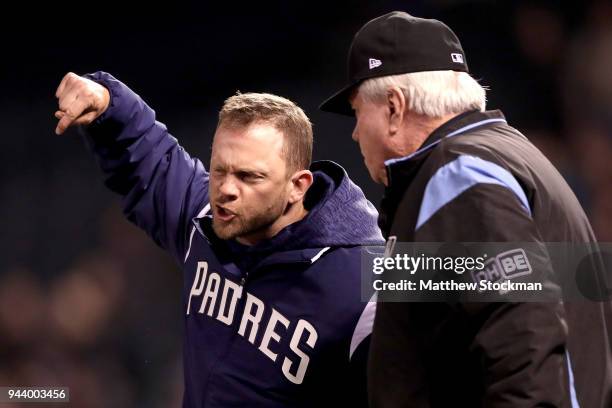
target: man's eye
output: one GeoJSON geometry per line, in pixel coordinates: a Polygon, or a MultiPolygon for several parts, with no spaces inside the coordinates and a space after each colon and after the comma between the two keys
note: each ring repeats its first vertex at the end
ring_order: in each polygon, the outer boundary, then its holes
{"type": "Polygon", "coordinates": [[[262,179],[262,176],[256,174],[248,173],[239,173],[238,176],[241,180],[248,182],[253,182],[262,179]]]}

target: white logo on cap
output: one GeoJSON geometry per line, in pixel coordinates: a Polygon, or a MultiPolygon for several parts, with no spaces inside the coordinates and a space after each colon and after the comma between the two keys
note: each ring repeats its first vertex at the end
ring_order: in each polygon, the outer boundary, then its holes
{"type": "Polygon", "coordinates": [[[451,58],[453,62],[458,63],[464,63],[463,55],[459,53],[451,53],[451,58]]]}
{"type": "Polygon", "coordinates": [[[382,65],[382,62],[379,60],[378,59],[370,58],[369,61],[369,69],[372,69],[378,67],[382,65]]]}

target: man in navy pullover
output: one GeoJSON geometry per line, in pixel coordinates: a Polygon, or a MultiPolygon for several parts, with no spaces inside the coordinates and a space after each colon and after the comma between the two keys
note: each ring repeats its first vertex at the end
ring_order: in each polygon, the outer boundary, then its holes
{"type": "Polygon", "coordinates": [[[376,304],[361,301],[360,263],[362,246],[382,244],[382,236],[376,224],[377,212],[340,166],[332,162],[311,163],[312,127],[304,112],[289,100],[269,94],[237,94],[226,101],[220,113],[212,150],[210,173],[200,161],[187,154],[138,95],[107,73],[99,72],[82,77],[69,72],[61,82],[56,93],[59,102],[57,134],[63,133],[70,125],[84,125],[93,151],[106,177],[106,186],[123,197],[124,214],[174,257],[184,271],[183,303],[185,322],[184,361],[185,382],[184,407],[273,407],[366,406],[365,385],[365,356],[376,304]]]}

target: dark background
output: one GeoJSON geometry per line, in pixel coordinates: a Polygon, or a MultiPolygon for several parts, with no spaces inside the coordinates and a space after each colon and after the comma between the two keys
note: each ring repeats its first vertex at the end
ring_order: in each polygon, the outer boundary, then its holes
{"type": "Polygon", "coordinates": [[[434,1],[382,1],[163,3],[100,2],[91,4],[16,4],[17,10],[1,14],[0,85],[0,221],[0,385],[70,385],[74,407],[178,407],[182,388],[180,347],[182,323],[180,271],[141,233],[122,219],[117,197],[105,190],[101,175],[75,131],[60,137],[54,134],[55,89],[66,72],[108,71],[140,94],[190,153],[207,164],[218,111],[224,100],[238,90],[276,93],[296,101],[315,123],[315,159],[332,159],[342,164],[376,205],[383,190],[370,181],[357,146],[351,141],[352,119],[317,111],[318,104],[344,83],[346,54],[353,35],[367,20],[396,9],[423,17],[437,18],[447,23],[461,39],[472,75],[488,87],[488,109],[502,109],[510,124],[518,128],[543,150],[568,181],[585,207],[600,241],[612,241],[612,5],[603,1],[572,2],[562,7],[554,1],[504,2],[442,0],[434,1]]]}

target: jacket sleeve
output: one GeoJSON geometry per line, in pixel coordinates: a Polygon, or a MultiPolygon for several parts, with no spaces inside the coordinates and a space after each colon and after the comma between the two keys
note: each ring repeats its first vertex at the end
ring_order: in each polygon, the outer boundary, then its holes
{"type": "Polygon", "coordinates": [[[108,73],[97,72],[85,76],[103,85],[109,90],[111,98],[108,109],[93,123],[83,130],[88,142],[105,176],[105,185],[113,191],[121,195],[123,211],[129,220],[141,228],[160,246],[169,252],[182,265],[191,221],[208,203],[208,191],[209,175],[201,162],[191,157],[168,132],[165,125],[155,120],[155,112],[135,93],[108,73]]]}
{"type": "MultiPolygon", "coordinates": [[[[479,363],[485,386],[482,402],[483,407],[563,406],[568,393],[564,375],[567,334],[564,309],[561,302],[461,302],[457,307],[469,326],[473,328],[473,336],[467,340],[471,354],[479,363]]],[[[415,232],[416,242],[497,242],[510,243],[541,242],[541,238],[531,216],[528,204],[517,196],[517,192],[505,185],[490,183],[478,183],[461,192],[430,215],[415,232]]],[[[541,264],[546,267],[547,254],[534,254],[540,256],[541,264]]],[[[446,192],[453,189],[450,184],[446,184],[446,192]]]]}

